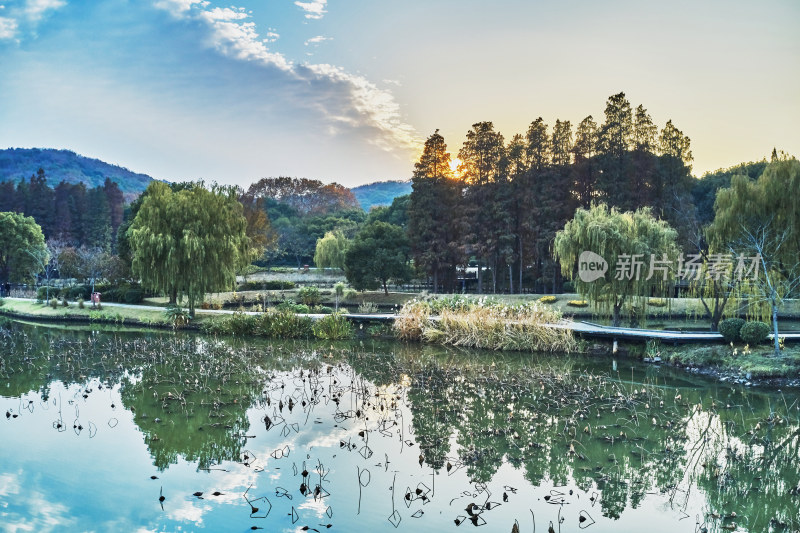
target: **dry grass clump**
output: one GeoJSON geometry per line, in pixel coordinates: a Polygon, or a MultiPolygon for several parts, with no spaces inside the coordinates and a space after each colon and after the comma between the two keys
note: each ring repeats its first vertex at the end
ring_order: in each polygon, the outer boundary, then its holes
{"type": "Polygon", "coordinates": [[[517,305],[498,303],[489,299],[470,300],[463,297],[448,297],[440,299],[423,301],[412,301],[404,306],[395,322],[394,328],[398,337],[405,340],[422,340],[433,343],[498,350],[531,351],[573,351],[576,345],[570,330],[548,327],[562,318],[559,312],[536,302],[517,305]]]}

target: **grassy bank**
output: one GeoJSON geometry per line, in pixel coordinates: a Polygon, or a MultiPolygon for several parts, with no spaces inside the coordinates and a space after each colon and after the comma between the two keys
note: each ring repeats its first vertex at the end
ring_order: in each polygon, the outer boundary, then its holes
{"type": "MultiPolygon", "coordinates": [[[[685,344],[677,346],[662,344],[655,340],[645,343],[620,343],[621,354],[639,360],[658,357],[665,363],[684,368],[690,371],[713,375],[725,381],[745,382],[768,381],[773,379],[794,381],[796,385],[800,385],[800,345],[786,343],[779,356],[775,356],[771,343],[752,346],[744,344],[685,344]]],[[[606,350],[610,354],[610,345],[606,350]]],[[[593,344],[594,349],[599,345],[593,344]]]]}
{"type": "MultiPolygon", "coordinates": [[[[32,301],[25,301],[5,299],[0,309],[0,314],[10,316],[43,320],[105,323],[121,325],[139,325],[151,327],[172,327],[172,324],[163,311],[133,306],[125,307],[106,304],[102,305],[100,309],[92,308],[91,304],[86,304],[82,309],[76,302],[70,302],[68,307],[64,307],[61,302],[54,308],[49,305],[32,301]]],[[[198,315],[193,322],[199,327],[203,322],[208,321],[211,317],[198,315]]]]}

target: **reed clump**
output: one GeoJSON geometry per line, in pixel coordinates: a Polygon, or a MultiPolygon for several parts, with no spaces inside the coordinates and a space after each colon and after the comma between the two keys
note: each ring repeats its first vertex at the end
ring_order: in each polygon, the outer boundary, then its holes
{"type": "Polygon", "coordinates": [[[521,351],[574,351],[577,345],[570,330],[550,327],[561,319],[560,313],[555,309],[536,302],[512,305],[485,298],[473,299],[461,296],[410,301],[400,312],[394,326],[397,337],[404,340],[419,340],[433,343],[498,350],[521,351]]]}

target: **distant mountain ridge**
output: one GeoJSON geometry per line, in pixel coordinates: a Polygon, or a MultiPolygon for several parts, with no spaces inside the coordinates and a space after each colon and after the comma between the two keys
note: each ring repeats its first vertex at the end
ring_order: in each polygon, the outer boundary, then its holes
{"type": "MultiPolygon", "coordinates": [[[[154,178],[148,175],[134,172],[126,168],[96,159],[82,156],[70,150],[45,148],[9,148],[0,150],[0,182],[9,181],[18,182],[23,179],[27,180],[41,168],[45,171],[48,186],[54,188],[62,181],[72,184],[84,183],[87,188],[102,186],[107,178],[118,184],[125,196],[126,201],[130,201],[144,191],[154,178]]],[[[362,208],[367,212],[374,206],[390,205],[396,197],[411,194],[411,181],[382,181],[359,186],[351,189],[362,208]]]]}
{"type": "Polygon", "coordinates": [[[144,191],[154,178],[145,174],[133,172],[123,167],[79,155],[69,150],[29,148],[11,148],[0,150],[0,181],[12,181],[17,182],[36,174],[39,168],[44,169],[48,185],[54,188],[62,181],[72,184],[83,183],[89,188],[102,186],[106,178],[116,182],[126,197],[134,196],[144,191]]]}
{"type": "Polygon", "coordinates": [[[368,212],[374,206],[389,206],[396,197],[403,196],[411,193],[412,187],[410,180],[406,181],[385,181],[366,184],[351,189],[363,210],[368,212]]]}

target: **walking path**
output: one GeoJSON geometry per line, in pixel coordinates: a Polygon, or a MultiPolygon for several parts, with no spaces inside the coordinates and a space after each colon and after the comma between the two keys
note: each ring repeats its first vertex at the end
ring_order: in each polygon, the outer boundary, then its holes
{"type": "MultiPolygon", "coordinates": [[[[595,338],[605,338],[621,340],[643,340],[656,339],[671,343],[708,342],[720,342],[725,341],[719,332],[691,332],[668,330],[658,330],[634,328],[615,327],[580,321],[564,320],[546,326],[561,329],[569,329],[582,337],[595,338]]],[[[345,317],[356,322],[393,322],[397,315],[390,313],[369,314],[345,313],[345,317]]],[[[137,309],[157,311],[164,311],[165,307],[115,303],[102,303],[103,307],[137,309]]],[[[196,314],[233,314],[239,312],[231,310],[197,309],[196,314]]],[[[800,341],[800,332],[780,333],[778,335],[788,341],[800,341]]],[[[303,314],[313,320],[318,320],[328,315],[322,314],[303,314]]],[[[34,300],[21,298],[7,298],[8,300],[29,301],[34,300]]],[[[245,315],[257,315],[261,313],[244,311],[245,315]]],[[[769,338],[774,338],[770,333],[769,338]]]]}

